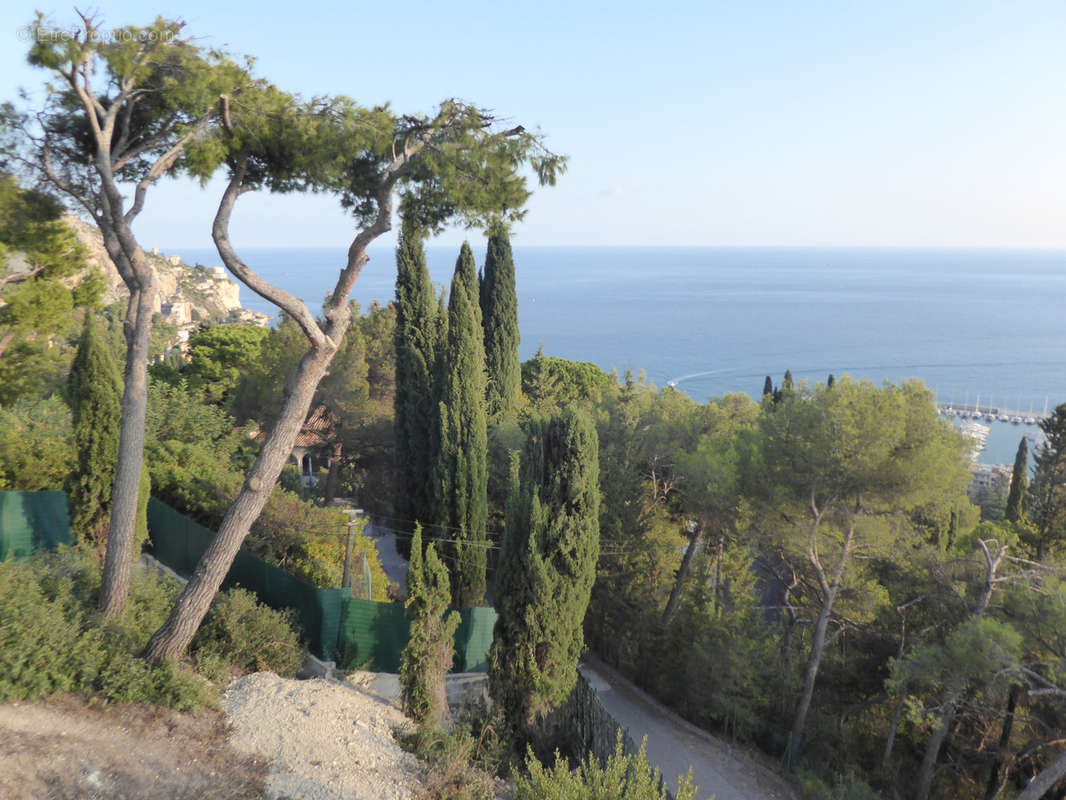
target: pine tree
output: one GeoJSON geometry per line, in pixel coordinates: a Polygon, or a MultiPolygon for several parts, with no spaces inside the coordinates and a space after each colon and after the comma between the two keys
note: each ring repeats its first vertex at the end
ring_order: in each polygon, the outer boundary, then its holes
{"type": "MultiPolygon", "coordinates": [[[[395,349],[396,359],[394,408],[395,412],[395,475],[394,510],[401,526],[410,527],[415,521],[430,522],[432,516],[430,484],[434,453],[436,409],[434,372],[437,354],[437,303],[426,264],[423,243],[425,232],[416,225],[405,220],[402,227],[396,257],[397,264],[395,349]]],[[[397,543],[402,555],[410,546],[408,540],[401,536],[397,543]]]]}
{"type": "Polygon", "coordinates": [[[1018,447],[1014,464],[1005,513],[1005,518],[1011,522],[1018,522],[1025,517],[1025,502],[1028,489],[1028,482],[1029,456],[1027,439],[1022,437],[1018,447]]]}
{"type": "Polygon", "coordinates": [[[455,606],[464,607],[481,604],[486,589],[487,461],[488,448],[485,400],[485,368],[480,308],[477,303],[477,274],[469,244],[464,243],[457,261],[449,296],[447,338],[440,352],[438,427],[439,446],[433,474],[435,520],[439,537],[456,540],[447,548],[452,572],[452,589],[455,606]]]}
{"type": "Polygon", "coordinates": [[[444,677],[453,663],[454,637],[461,618],[457,612],[446,613],[451,596],[447,568],[438,558],[433,543],[428,544],[423,555],[421,527],[416,524],[407,576],[408,599],[406,606],[412,618],[410,637],[402,655],[400,675],[404,711],[415,720],[431,728],[438,728],[448,709],[444,677]]]}
{"type": "Polygon", "coordinates": [[[1029,491],[1028,514],[1034,529],[1032,542],[1037,560],[1043,560],[1054,544],[1066,539],[1066,404],[1059,404],[1050,417],[1040,421],[1040,427],[1046,437],[1044,443],[1035,456],[1035,466],[1032,484],[1029,491]]]}
{"type": "Polygon", "coordinates": [[[569,696],[577,679],[576,665],[584,644],[582,626],[594,580],[599,548],[599,478],[598,441],[594,425],[584,413],[568,410],[550,418],[533,418],[520,472],[517,458],[512,463],[506,534],[497,577],[496,603],[498,615],[490,658],[490,691],[514,730],[526,739],[544,746],[542,722],[569,696]]]}
{"type": "Polygon", "coordinates": [[[67,482],[72,526],[79,538],[101,545],[106,541],[106,530],[111,508],[111,494],[118,455],[122,389],[122,382],[113,355],[98,333],[92,315],[87,315],[82,334],[68,380],[68,394],[72,410],[78,466],[67,482]]]}
{"type": "Polygon", "coordinates": [[[480,303],[484,318],[484,344],[488,381],[487,391],[488,411],[491,418],[498,419],[507,415],[514,409],[521,385],[521,371],[518,352],[520,339],[514,262],[508,232],[502,224],[498,224],[490,232],[484,268],[484,277],[480,287],[480,303]]]}

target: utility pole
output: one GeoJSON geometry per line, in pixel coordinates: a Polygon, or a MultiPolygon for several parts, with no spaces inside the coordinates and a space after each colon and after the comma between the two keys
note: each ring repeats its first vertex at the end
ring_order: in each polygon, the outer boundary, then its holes
{"type": "Polygon", "coordinates": [[[342,588],[351,588],[351,578],[353,554],[355,537],[355,528],[356,520],[362,516],[362,509],[347,509],[343,509],[348,515],[345,558],[342,581],[342,588]]]}

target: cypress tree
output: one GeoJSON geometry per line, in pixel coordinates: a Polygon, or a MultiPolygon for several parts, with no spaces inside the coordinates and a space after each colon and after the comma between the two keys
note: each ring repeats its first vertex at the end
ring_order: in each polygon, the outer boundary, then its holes
{"type": "Polygon", "coordinates": [[[433,543],[427,545],[423,556],[421,527],[416,524],[407,576],[408,599],[406,605],[412,620],[410,637],[402,655],[400,674],[404,711],[415,720],[436,729],[448,710],[444,677],[452,666],[455,634],[461,617],[454,611],[446,615],[451,596],[447,569],[437,556],[433,543]]]}
{"type": "Polygon", "coordinates": [[[111,495],[118,455],[121,409],[122,383],[118,367],[111,352],[98,333],[91,313],[86,319],[68,381],[68,394],[72,411],[78,466],[67,483],[72,527],[81,540],[104,544],[111,506],[111,495]]]}
{"type": "Polygon", "coordinates": [[[835,378],[833,374],[829,374],[827,381],[827,387],[832,388],[835,384],[835,378]]]}
{"type": "Polygon", "coordinates": [[[773,395],[774,391],[773,385],[771,377],[768,374],[765,378],[764,383],[762,394],[763,398],[767,395],[773,395]]]}
{"type": "Polygon", "coordinates": [[[566,700],[577,680],[576,665],[584,645],[582,627],[594,580],[599,548],[599,474],[597,433],[591,421],[584,413],[567,410],[549,418],[533,418],[520,469],[517,459],[512,460],[506,532],[497,578],[496,601],[498,616],[490,659],[490,692],[515,731],[544,750],[544,722],[551,712],[566,700]]]}
{"type": "MultiPolygon", "coordinates": [[[[397,256],[395,352],[396,359],[394,408],[395,454],[395,488],[393,506],[401,525],[409,529],[415,521],[431,522],[431,504],[430,483],[434,449],[436,411],[434,374],[437,349],[437,304],[426,264],[423,243],[425,232],[414,223],[404,220],[400,234],[397,256]]],[[[401,536],[397,545],[404,556],[409,554],[410,542],[401,536]]]]}
{"type": "Polygon", "coordinates": [[[469,244],[464,243],[457,261],[449,295],[447,337],[440,354],[437,456],[432,480],[439,537],[455,540],[447,549],[452,571],[452,591],[455,605],[463,607],[481,604],[486,589],[487,461],[488,448],[485,397],[485,367],[480,309],[477,302],[477,274],[469,244]]]}
{"type": "Polygon", "coordinates": [[[782,393],[792,392],[794,389],[794,384],[793,377],[789,369],[785,371],[781,388],[782,393]]]}
{"type": "Polygon", "coordinates": [[[508,414],[514,409],[521,385],[521,370],[518,351],[520,341],[514,260],[506,226],[498,223],[490,231],[484,268],[484,277],[480,287],[480,303],[484,318],[484,344],[488,383],[487,389],[488,411],[491,418],[498,419],[508,414]]]}
{"type": "Polygon", "coordinates": [[[1033,480],[1029,490],[1028,517],[1033,524],[1034,531],[1030,537],[1037,560],[1043,560],[1054,545],[1066,539],[1066,404],[1059,404],[1048,418],[1042,420],[1039,425],[1046,437],[1043,445],[1036,453],[1033,480]]]}
{"type": "Polygon", "coordinates": [[[1018,522],[1025,517],[1025,502],[1028,489],[1028,480],[1029,456],[1027,439],[1022,437],[1018,447],[1014,464],[1005,513],[1005,518],[1011,522],[1018,522]]]}

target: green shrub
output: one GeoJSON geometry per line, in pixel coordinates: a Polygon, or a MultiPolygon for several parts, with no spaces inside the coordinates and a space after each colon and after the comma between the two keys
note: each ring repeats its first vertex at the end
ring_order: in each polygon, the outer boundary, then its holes
{"type": "Polygon", "coordinates": [[[488,800],[495,796],[494,780],[483,759],[487,735],[492,733],[487,726],[482,729],[480,738],[475,739],[466,726],[458,726],[451,734],[435,726],[421,725],[414,733],[398,733],[397,738],[401,747],[425,762],[428,768],[423,780],[424,792],[422,796],[428,800],[488,800]]]}
{"type": "Polygon", "coordinates": [[[283,677],[293,677],[303,662],[305,653],[297,635],[295,615],[291,610],[283,612],[274,610],[258,603],[255,595],[248,591],[237,588],[218,595],[209,613],[193,641],[192,648],[201,672],[217,674],[226,666],[245,672],[269,670],[283,677]]]}
{"type": "MultiPolygon", "coordinates": [[[[646,760],[646,739],[636,755],[624,754],[622,738],[620,733],[613,753],[605,766],[590,754],[576,770],[571,770],[568,763],[557,753],[554,767],[547,769],[529,752],[526,763],[530,776],[517,778],[515,800],[666,800],[670,795],[657,769],[653,770],[646,760]]],[[[693,786],[690,775],[679,779],[677,791],[673,796],[678,800],[694,800],[697,788],[693,786]]]]}
{"type": "Polygon", "coordinates": [[[119,620],[103,620],[96,609],[101,570],[94,553],[83,548],[68,548],[54,554],[40,553],[25,561],[0,563],[0,702],[32,700],[63,692],[86,694],[107,702],[143,702],[195,713],[217,704],[217,690],[204,677],[222,681],[235,671],[268,668],[282,675],[292,675],[302,662],[303,654],[289,616],[257,605],[251,593],[238,591],[221,595],[197,640],[201,649],[196,655],[200,675],[180,663],[150,664],[138,656],[150,636],[166,619],[178,591],[177,585],[153,575],[134,575],[126,611],[119,620]]]}

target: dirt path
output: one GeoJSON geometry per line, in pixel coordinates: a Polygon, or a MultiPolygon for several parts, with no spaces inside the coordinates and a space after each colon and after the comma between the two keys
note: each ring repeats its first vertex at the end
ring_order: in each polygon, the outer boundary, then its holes
{"type": "Polygon", "coordinates": [[[627,728],[637,746],[646,734],[648,761],[662,771],[669,789],[676,789],[677,776],[686,774],[691,766],[693,770],[693,781],[699,788],[698,797],[702,800],[713,794],[716,800],[799,800],[798,796],[785,781],[738,748],[734,748],[698,728],[663,706],[606,665],[591,657],[582,664],[581,672],[597,692],[605,707],[620,724],[627,728]]]}
{"type": "Polygon", "coordinates": [[[249,800],[262,798],[268,762],[239,754],[228,745],[228,727],[222,715],[217,712],[196,718],[142,705],[90,707],[81,699],[66,697],[43,703],[14,703],[0,706],[0,797],[9,800],[136,800],[162,797],[168,800],[249,800]]]}

